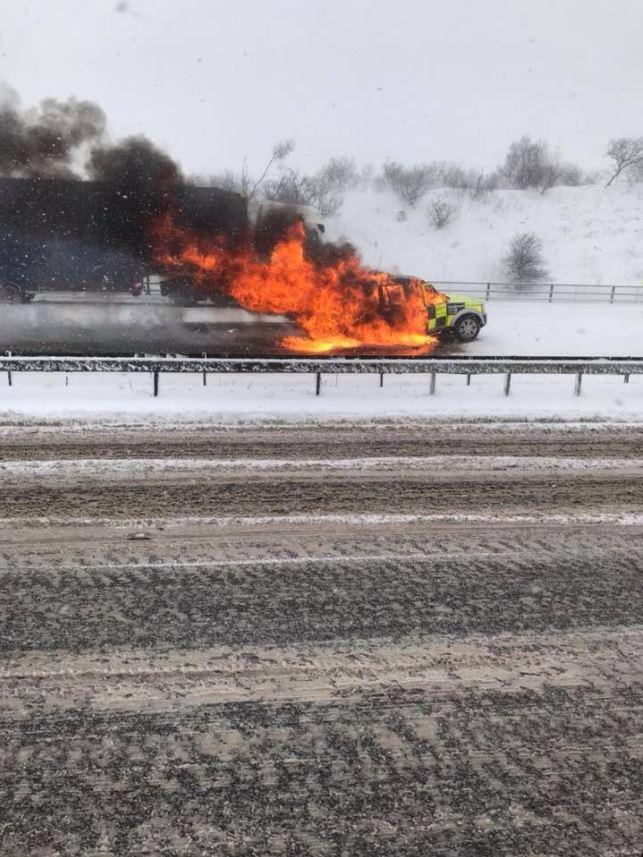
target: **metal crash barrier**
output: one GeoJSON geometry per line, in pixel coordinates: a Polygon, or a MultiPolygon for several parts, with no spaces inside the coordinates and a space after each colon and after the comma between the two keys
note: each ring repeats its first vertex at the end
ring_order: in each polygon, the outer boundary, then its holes
{"type": "Polygon", "coordinates": [[[202,373],[204,385],[208,374],[235,373],[264,373],[311,374],[315,376],[315,391],[318,396],[322,390],[322,375],[327,374],[377,374],[382,387],[385,375],[408,374],[426,374],[430,376],[429,393],[435,394],[437,374],[464,375],[469,386],[472,375],[493,374],[504,375],[504,395],[510,394],[512,376],[520,374],[574,375],[574,393],[580,396],[583,375],[621,375],[627,384],[632,374],[643,374],[643,358],[624,357],[614,358],[501,357],[415,358],[334,358],[323,359],[295,358],[198,358],[176,357],[34,357],[7,356],[0,358],[0,372],[7,372],[8,384],[12,385],[12,374],[17,372],[108,373],[147,373],[151,375],[154,397],[160,393],[160,375],[165,374],[202,373]]]}

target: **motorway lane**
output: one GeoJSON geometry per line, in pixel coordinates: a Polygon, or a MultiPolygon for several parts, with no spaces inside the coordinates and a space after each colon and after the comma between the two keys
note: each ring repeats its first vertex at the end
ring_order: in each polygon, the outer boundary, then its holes
{"type": "MultiPolygon", "coordinates": [[[[302,331],[292,321],[283,316],[252,313],[237,306],[218,306],[202,305],[191,307],[177,306],[166,299],[159,297],[152,302],[131,300],[125,301],[69,301],[37,302],[26,305],[0,305],[0,351],[23,355],[90,355],[177,354],[201,357],[204,353],[211,357],[268,357],[293,356],[293,352],[280,344],[286,336],[302,336],[302,331]]],[[[467,354],[467,346],[455,341],[433,343],[429,350],[444,355],[467,354]]],[[[362,356],[369,355],[382,356],[382,346],[341,353],[362,356]]],[[[416,356],[419,350],[399,347],[394,350],[394,356],[416,356]]]]}
{"type": "Polygon", "coordinates": [[[127,428],[68,431],[54,427],[1,429],[0,562],[0,832],[3,854],[170,854],[639,855],[641,838],[643,505],[639,428],[417,425],[397,430],[390,426],[284,427],[242,429],[151,429],[141,438],[127,428]],[[124,477],[122,460],[141,461],[124,477]],[[462,464],[467,455],[474,460],[473,477],[462,464]],[[435,452],[448,456],[435,468],[435,452]],[[354,461],[339,473],[337,461],[354,461]]]}
{"type": "Polygon", "coordinates": [[[260,316],[238,308],[190,307],[175,306],[165,299],[164,303],[105,302],[35,303],[27,305],[3,305],[0,319],[0,352],[9,351],[18,354],[86,354],[113,355],[143,353],[177,353],[200,356],[205,352],[212,356],[253,356],[259,354],[281,354],[278,343],[283,336],[297,332],[296,328],[284,318],[276,316],[260,316]]]}

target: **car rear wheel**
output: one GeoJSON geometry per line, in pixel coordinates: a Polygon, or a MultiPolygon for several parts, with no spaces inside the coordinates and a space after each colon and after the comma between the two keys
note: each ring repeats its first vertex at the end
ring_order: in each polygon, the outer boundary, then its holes
{"type": "Polygon", "coordinates": [[[453,328],[454,335],[460,342],[467,342],[475,340],[481,328],[481,324],[478,318],[474,315],[464,315],[456,322],[453,328]]]}

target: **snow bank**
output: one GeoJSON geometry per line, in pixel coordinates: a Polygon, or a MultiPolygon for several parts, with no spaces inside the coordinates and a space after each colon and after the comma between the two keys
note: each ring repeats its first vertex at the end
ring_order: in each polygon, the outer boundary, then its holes
{"type": "Polygon", "coordinates": [[[429,395],[429,377],[420,375],[385,376],[383,388],[379,388],[379,375],[323,375],[321,396],[315,396],[315,375],[233,375],[209,376],[205,387],[201,375],[161,375],[159,398],[152,398],[152,378],[146,375],[92,374],[61,374],[15,373],[12,387],[0,386],[0,422],[19,423],[37,418],[55,420],[149,422],[173,420],[186,422],[297,421],[351,419],[459,418],[472,419],[539,419],[643,421],[643,376],[633,375],[627,385],[619,376],[584,376],[581,397],[573,396],[574,376],[514,376],[509,397],[503,396],[503,375],[473,376],[468,387],[463,376],[438,375],[435,395],[429,395]]]}
{"type": "Polygon", "coordinates": [[[536,191],[504,190],[490,193],[485,201],[471,200],[466,194],[448,190],[435,191],[420,201],[401,223],[397,218],[403,206],[392,192],[365,191],[348,193],[340,216],[327,221],[328,236],[332,239],[346,238],[356,244],[367,264],[404,274],[414,274],[430,280],[473,281],[506,280],[500,260],[506,255],[512,236],[518,232],[533,231],[540,237],[551,281],[567,283],[619,283],[643,286],[643,183],[630,186],[623,184],[606,189],[599,185],[574,188],[555,188],[542,195],[536,191]],[[436,196],[446,197],[460,209],[458,218],[444,230],[436,230],[430,225],[426,212],[431,200],[436,196]]]}

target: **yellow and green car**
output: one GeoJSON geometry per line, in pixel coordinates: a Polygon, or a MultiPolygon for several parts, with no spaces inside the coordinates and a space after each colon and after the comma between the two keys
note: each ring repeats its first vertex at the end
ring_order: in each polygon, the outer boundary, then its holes
{"type": "Polygon", "coordinates": [[[475,340],[481,328],[487,324],[487,318],[486,309],[483,301],[475,297],[456,294],[445,294],[436,290],[431,284],[423,281],[421,285],[428,314],[427,333],[434,335],[451,335],[462,342],[469,342],[475,340]]]}

